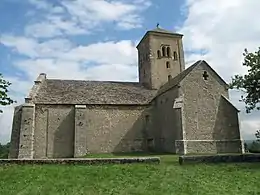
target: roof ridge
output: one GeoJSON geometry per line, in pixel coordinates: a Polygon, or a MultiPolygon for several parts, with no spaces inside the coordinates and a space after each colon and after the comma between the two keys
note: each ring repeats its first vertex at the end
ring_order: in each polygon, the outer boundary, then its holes
{"type": "Polygon", "coordinates": [[[240,110],[230,101],[231,100],[226,97],[227,96],[222,95],[220,96],[235,109],[238,111],[236,112],[240,112],[240,110]]]}
{"type": "Polygon", "coordinates": [[[157,28],[148,31],[148,32],[152,32],[165,33],[175,35],[184,36],[181,34],[173,31],[167,30],[159,27],[155,27],[157,28]]]}
{"type": "Polygon", "coordinates": [[[109,81],[101,80],[103,81],[97,80],[88,80],[78,79],[80,80],[74,79],[46,79],[46,81],[68,81],[83,82],[94,82],[99,83],[97,82],[102,83],[120,83],[118,84],[123,83],[137,84],[141,84],[138,82],[122,81],[109,81]]]}

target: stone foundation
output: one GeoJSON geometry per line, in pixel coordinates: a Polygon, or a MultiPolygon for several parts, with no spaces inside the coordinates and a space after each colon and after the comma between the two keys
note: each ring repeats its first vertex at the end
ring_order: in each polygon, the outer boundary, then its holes
{"type": "Polygon", "coordinates": [[[260,161],[260,155],[258,154],[241,154],[225,155],[221,154],[223,155],[211,155],[199,156],[193,155],[195,156],[188,155],[180,156],[179,159],[179,164],[181,165],[187,163],[185,164],[192,163],[257,163],[255,162],[259,163],[260,161]]]}
{"type": "Polygon", "coordinates": [[[243,141],[239,139],[237,140],[176,140],[175,144],[176,146],[176,153],[179,154],[209,154],[228,153],[244,153],[243,141]]]}
{"type": "Polygon", "coordinates": [[[71,165],[80,164],[84,165],[111,164],[121,164],[140,163],[160,163],[160,158],[158,157],[139,157],[133,158],[135,157],[131,158],[78,158],[58,159],[0,159],[0,165],[16,164],[20,165],[29,164],[39,164],[37,165],[46,164],[66,164],[71,165]]]}

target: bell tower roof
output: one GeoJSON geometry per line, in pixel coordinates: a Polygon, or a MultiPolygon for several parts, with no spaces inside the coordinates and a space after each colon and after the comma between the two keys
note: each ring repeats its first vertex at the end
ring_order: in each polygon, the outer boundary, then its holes
{"type": "Polygon", "coordinates": [[[176,33],[162,28],[161,29],[158,25],[156,28],[149,31],[148,32],[162,33],[174,35],[180,36],[184,36],[182,34],[176,33]]]}
{"type": "Polygon", "coordinates": [[[157,27],[151,30],[148,30],[145,35],[144,35],[142,39],[136,47],[137,49],[139,45],[142,41],[143,40],[149,35],[161,35],[166,36],[177,37],[182,38],[183,36],[182,34],[176,33],[172,31],[167,30],[160,27],[159,28],[159,24],[157,24],[157,27]]]}

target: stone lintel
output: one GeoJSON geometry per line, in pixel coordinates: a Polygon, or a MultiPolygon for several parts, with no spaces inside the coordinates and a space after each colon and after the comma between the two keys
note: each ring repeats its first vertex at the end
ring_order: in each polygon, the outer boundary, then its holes
{"type": "Polygon", "coordinates": [[[86,105],[75,105],[75,108],[78,109],[86,109],[86,105]]]}
{"type": "MultiPolygon", "coordinates": [[[[21,106],[24,107],[35,107],[35,104],[29,103],[25,103],[21,106]]],[[[30,97],[29,99],[31,99],[30,97]]]]}

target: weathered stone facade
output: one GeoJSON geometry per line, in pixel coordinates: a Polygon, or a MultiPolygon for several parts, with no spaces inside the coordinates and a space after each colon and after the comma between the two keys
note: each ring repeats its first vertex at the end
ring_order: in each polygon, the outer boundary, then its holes
{"type": "Polygon", "coordinates": [[[139,60],[139,83],[123,82],[64,80],[47,79],[46,73],[40,74],[35,83],[24,104],[15,109],[11,142],[10,158],[25,158],[32,159],[81,157],[88,153],[137,152],[161,152],[185,154],[190,153],[243,153],[244,151],[239,129],[238,110],[229,102],[227,85],[205,61],[199,61],[188,68],[184,69],[184,55],[181,35],[158,28],[147,32],[137,47],[139,60]]]}

